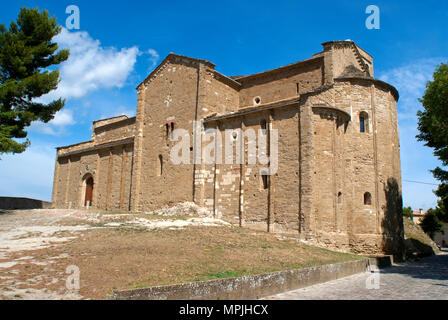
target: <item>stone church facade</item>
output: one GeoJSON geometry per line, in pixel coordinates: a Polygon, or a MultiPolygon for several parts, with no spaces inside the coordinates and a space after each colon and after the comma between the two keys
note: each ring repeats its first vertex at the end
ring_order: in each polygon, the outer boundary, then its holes
{"type": "MultiPolygon", "coordinates": [[[[374,78],[373,58],[351,40],[322,43],[323,50],[306,60],[248,76],[226,76],[215,70],[215,65],[209,61],[171,54],[139,85],[136,118],[122,116],[93,122],[91,141],[57,148],[53,193],[53,205],[58,208],[76,208],[89,206],[109,210],[148,211],[188,201],[208,209],[212,215],[241,226],[294,236],[314,244],[338,250],[369,254],[398,253],[402,251],[403,227],[401,212],[401,176],[397,110],[398,91],[392,86],[374,78]],[[243,135],[240,147],[245,158],[239,163],[232,161],[228,163],[197,161],[202,156],[197,151],[199,144],[204,148],[208,144],[201,139],[208,128],[224,134],[228,131],[241,134],[251,128],[258,134],[265,134],[268,141],[275,129],[277,140],[277,170],[263,174],[259,163],[249,163],[247,154],[249,146],[243,135]],[[172,136],[176,129],[187,130],[191,143],[189,150],[191,163],[172,163],[170,153],[177,142],[172,136]],[[195,122],[200,130],[193,131],[195,122]]],[[[266,153],[270,156],[272,146],[268,143],[266,153]]]]}

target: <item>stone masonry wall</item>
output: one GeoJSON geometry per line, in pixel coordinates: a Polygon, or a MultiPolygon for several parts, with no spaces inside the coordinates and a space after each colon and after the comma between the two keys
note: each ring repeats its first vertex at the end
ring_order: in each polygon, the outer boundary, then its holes
{"type": "Polygon", "coordinates": [[[190,164],[173,164],[170,160],[170,152],[177,142],[171,140],[172,129],[184,129],[188,133],[189,145],[193,142],[193,122],[197,116],[197,111],[200,107],[198,103],[198,85],[201,73],[205,71],[198,62],[177,58],[166,62],[150,80],[144,86],[138,97],[142,99],[138,105],[140,109],[137,113],[137,126],[141,132],[141,141],[137,143],[137,157],[140,157],[141,164],[135,163],[135,176],[141,180],[133,186],[132,196],[134,198],[133,210],[151,210],[184,201],[192,201],[193,179],[193,152],[190,150],[190,164]]]}
{"type": "Polygon", "coordinates": [[[130,189],[132,173],[131,168],[132,162],[133,144],[124,144],[124,145],[103,149],[94,150],[82,153],[60,157],[57,161],[55,175],[55,183],[56,191],[53,196],[53,206],[60,208],[77,208],[84,207],[85,203],[85,183],[87,178],[92,177],[94,182],[92,205],[98,208],[112,210],[116,209],[129,210],[130,189]]]}
{"type": "Polygon", "coordinates": [[[93,133],[93,138],[96,144],[107,143],[105,142],[118,140],[126,138],[130,138],[134,137],[135,133],[135,117],[127,119],[120,121],[111,123],[100,126],[95,127],[93,133]]]}
{"type": "Polygon", "coordinates": [[[301,92],[306,92],[315,89],[323,84],[323,66],[321,58],[307,63],[292,66],[283,71],[275,72],[268,74],[253,75],[239,80],[242,84],[240,92],[240,106],[242,107],[254,105],[254,97],[260,97],[261,104],[268,103],[296,96],[301,92]]]}
{"type": "Polygon", "coordinates": [[[206,61],[170,54],[138,88],[137,113],[135,118],[119,117],[94,122],[92,141],[58,149],[54,180],[53,201],[55,207],[79,207],[84,205],[86,181],[90,176],[94,179],[93,206],[108,210],[148,211],[182,202],[193,201],[209,210],[214,216],[242,226],[291,235],[328,248],[363,253],[393,253],[400,251],[403,229],[401,217],[401,174],[396,103],[398,96],[394,88],[368,76],[373,74],[373,58],[349,41],[323,43],[325,49],[309,60],[253,75],[231,79],[214,70],[214,65],[206,61]],[[272,139],[278,133],[278,168],[273,174],[263,178],[268,163],[248,163],[248,151],[255,147],[256,154],[271,155],[275,150],[268,147],[264,152],[259,144],[250,145],[246,135],[254,132],[256,141],[272,139]],[[206,164],[198,146],[211,152],[215,161],[206,164]],[[213,135],[222,137],[221,152],[209,147],[217,143],[213,135]],[[185,163],[173,163],[173,152],[184,156],[185,163]],[[232,141],[232,152],[226,159],[225,148],[226,141],[232,141]],[[236,157],[236,149],[240,147],[245,160],[240,163],[236,157]],[[201,141],[208,129],[218,130],[209,136],[209,141],[201,141]],[[186,136],[174,137],[174,129],[183,129],[186,136]],[[365,119],[365,132],[360,131],[360,115],[365,119]],[[195,122],[199,122],[199,131],[192,130],[195,122]],[[223,161],[216,163],[220,153],[223,161]],[[259,132],[263,125],[267,131],[259,132]]]}

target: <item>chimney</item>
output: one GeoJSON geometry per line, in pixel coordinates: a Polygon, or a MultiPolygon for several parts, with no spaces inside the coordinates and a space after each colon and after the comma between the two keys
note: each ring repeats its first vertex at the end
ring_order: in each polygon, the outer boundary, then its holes
{"type": "Polygon", "coordinates": [[[423,214],[423,209],[421,207],[419,210],[420,215],[421,214],[423,214]]]}

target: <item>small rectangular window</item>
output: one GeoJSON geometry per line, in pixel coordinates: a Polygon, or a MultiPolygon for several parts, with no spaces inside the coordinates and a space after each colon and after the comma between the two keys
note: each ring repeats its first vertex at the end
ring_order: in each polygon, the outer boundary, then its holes
{"type": "Polygon", "coordinates": [[[371,205],[372,203],[372,197],[370,193],[369,192],[365,192],[367,193],[364,193],[364,205],[371,205]]]}
{"type": "Polygon", "coordinates": [[[360,118],[360,132],[363,133],[365,132],[365,119],[362,115],[360,118]]]}

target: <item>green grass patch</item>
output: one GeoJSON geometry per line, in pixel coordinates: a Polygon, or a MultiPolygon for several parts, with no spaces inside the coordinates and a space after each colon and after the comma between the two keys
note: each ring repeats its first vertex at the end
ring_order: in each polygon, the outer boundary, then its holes
{"type": "Polygon", "coordinates": [[[239,277],[244,275],[244,274],[240,272],[228,271],[223,271],[225,272],[210,273],[210,272],[206,275],[208,276],[206,277],[219,279],[224,278],[239,277]]]}

